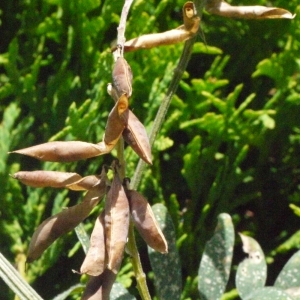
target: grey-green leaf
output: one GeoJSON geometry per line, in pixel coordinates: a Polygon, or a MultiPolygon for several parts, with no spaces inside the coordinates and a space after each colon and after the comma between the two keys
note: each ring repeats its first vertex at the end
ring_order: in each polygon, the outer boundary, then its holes
{"type": "Polygon", "coordinates": [[[155,286],[158,296],[160,300],[179,300],[182,290],[182,284],[181,265],[178,252],[176,248],[176,236],[174,226],[171,217],[168,212],[165,206],[161,204],[156,204],[152,206],[152,209],[157,221],[163,232],[168,244],[168,254],[162,254],[148,247],[148,251],[151,265],[155,276],[155,286]]]}
{"type": "Polygon", "coordinates": [[[71,295],[75,293],[76,293],[80,294],[84,288],[84,285],[82,284],[77,284],[70,287],[70,288],[63,292],[58,295],[54,298],[51,300],[64,300],[68,298],[71,295]]]}
{"type": "Polygon", "coordinates": [[[198,273],[198,289],[200,294],[200,298],[209,300],[220,299],[225,290],[229,277],[233,253],[234,239],[234,229],[231,218],[227,213],[223,213],[218,216],[218,222],[213,237],[206,243],[203,255],[201,261],[198,273]]]}
{"type": "Polygon", "coordinates": [[[252,290],[253,292],[251,294],[244,298],[242,299],[247,300],[271,300],[269,299],[276,300],[294,300],[294,298],[291,298],[285,291],[278,288],[272,287],[264,287],[253,290],[255,289],[254,286],[252,290]]]}
{"type": "Polygon", "coordinates": [[[299,274],[300,264],[300,250],[293,255],[285,265],[278,276],[274,284],[274,286],[285,290],[287,289],[300,287],[300,278],[299,274]]]}
{"type": "Polygon", "coordinates": [[[241,262],[238,267],[235,282],[236,280],[236,287],[241,298],[245,299],[255,290],[264,287],[266,279],[267,273],[267,267],[263,251],[257,241],[250,237],[240,234],[243,244],[243,251],[249,254],[248,258],[241,262]]]}
{"type": "Polygon", "coordinates": [[[136,300],[136,298],[127,291],[127,290],[121,283],[115,282],[113,285],[110,295],[110,300],[136,300]]]}

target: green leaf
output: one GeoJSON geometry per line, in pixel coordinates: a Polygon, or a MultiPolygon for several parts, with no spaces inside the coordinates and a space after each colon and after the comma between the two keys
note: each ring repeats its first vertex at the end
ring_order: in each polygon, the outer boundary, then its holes
{"type": "MultiPolygon", "coordinates": [[[[271,300],[269,299],[276,300],[293,300],[286,292],[280,289],[272,287],[265,287],[257,289],[255,291],[248,296],[242,299],[247,300],[271,300]]],[[[252,290],[256,288],[254,287],[252,287],[252,290]]]]}
{"type": "Polygon", "coordinates": [[[163,232],[168,243],[168,254],[162,254],[148,247],[148,251],[151,265],[155,276],[155,280],[154,282],[156,290],[160,300],[173,300],[180,299],[182,289],[181,270],[181,265],[178,252],[176,248],[176,236],[174,226],[171,218],[165,206],[161,204],[156,204],[152,206],[153,212],[163,232]]]}
{"type": "Polygon", "coordinates": [[[135,300],[136,298],[127,291],[121,283],[115,282],[113,285],[110,295],[110,300],[135,300]]]}
{"type": "Polygon", "coordinates": [[[59,294],[55,297],[54,296],[53,300],[64,300],[68,297],[73,294],[78,294],[82,292],[84,288],[84,285],[82,284],[77,284],[72,286],[65,291],[59,294]]]}
{"type": "Polygon", "coordinates": [[[290,204],[289,206],[293,211],[293,213],[299,217],[300,217],[300,207],[299,207],[294,204],[290,204]]]}
{"type": "Polygon", "coordinates": [[[234,239],[234,229],[231,218],[228,214],[223,213],[218,216],[218,222],[213,237],[206,243],[203,256],[202,257],[198,273],[198,289],[202,300],[203,299],[219,299],[225,290],[229,277],[233,253],[234,239]]]}
{"type": "Polygon", "coordinates": [[[206,45],[205,43],[201,42],[197,42],[196,44],[195,42],[193,49],[193,53],[201,53],[215,55],[219,55],[223,53],[223,51],[219,48],[212,46],[206,45]]]}
{"type": "Polygon", "coordinates": [[[247,258],[239,264],[236,276],[236,287],[238,291],[241,298],[244,299],[254,290],[263,287],[265,284],[267,273],[267,267],[263,251],[257,241],[250,237],[240,234],[243,244],[243,248],[244,252],[249,254],[249,257],[247,258]]]}
{"type": "Polygon", "coordinates": [[[274,284],[274,286],[285,290],[286,289],[297,287],[300,287],[300,278],[299,274],[300,266],[300,250],[293,255],[285,265],[278,276],[274,284]]]}
{"type": "Polygon", "coordinates": [[[300,230],[298,230],[289,238],[283,243],[279,246],[277,248],[275,251],[277,252],[275,253],[285,253],[291,250],[292,249],[296,249],[299,247],[300,239],[300,230]]]}

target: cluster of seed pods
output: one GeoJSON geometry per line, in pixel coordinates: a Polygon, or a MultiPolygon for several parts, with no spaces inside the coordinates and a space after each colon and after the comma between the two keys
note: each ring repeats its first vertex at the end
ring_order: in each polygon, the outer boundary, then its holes
{"type": "MultiPolygon", "coordinates": [[[[27,258],[27,262],[32,262],[39,258],[44,252],[56,239],[73,229],[80,223],[87,218],[95,206],[106,196],[105,207],[96,220],[90,239],[90,246],[80,269],[80,274],[88,274],[90,277],[83,295],[81,299],[108,299],[111,288],[122,261],[131,218],[137,230],[149,246],[162,253],[168,253],[168,246],[164,236],[157,223],[150,206],[146,199],[138,192],[130,189],[128,184],[122,183],[119,173],[119,166],[117,162],[113,162],[111,169],[113,170],[113,179],[110,183],[105,167],[99,176],[93,175],[82,177],[76,173],[72,173],[52,171],[20,171],[11,176],[28,186],[39,187],[66,188],[77,191],[87,191],[82,202],[74,206],[66,208],[59,213],[43,221],[34,232],[29,247],[27,258]]],[[[14,151],[16,153],[30,156],[43,161],[64,162],[70,162],[93,157],[108,153],[115,147],[121,136],[146,163],[152,164],[151,149],[147,134],[143,125],[129,108],[129,100],[132,94],[132,71],[126,60],[121,56],[116,59],[112,74],[113,82],[108,85],[108,92],[115,103],[108,117],[102,141],[96,144],[80,141],[54,141],[14,151]]],[[[139,49],[171,44],[187,40],[197,33],[200,20],[196,15],[196,11],[192,2],[188,2],[183,6],[184,24],[178,28],[164,33],[146,35],[136,39],[126,42],[123,49],[125,52],[139,49]]]]}
{"type": "Polygon", "coordinates": [[[148,164],[152,164],[151,149],[146,131],[143,125],[129,108],[129,99],[132,93],[132,75],[131,68],[123,57],[119,57],[114,65],[113,74],[113,84],[109,85],[110,89],[108,89],[110,94],[115,101],[115,104],[108,117],[104,135],[102,141],[96,144],[80,141],[57,141],[45,143],[11,152],[30,156],[43,161],[62,162],[70,162],[93,157],[108,153],[114,148],[122,135],[125,140],[140,157],[148,164]]]}
{"type": "Polygon", "coordinates": [[[155,250],[164,253],[168,252],[167,243],[148,202],[141,194],[128,188],[128,184],[123,184],[118,174],[119,167],[117,162],[113,162],[112,166],[113,174],[113,181],[109,181],[104,167],[99,177],[93,175],[82,177],[75,173],[70,173],[54,171],[19,171],[12,176],[28,186],[37,187],[43,187],[66,188],[77,191],[87,191],[82,202],[74,206],[67,208],[43,221],[35,231],[30,242],[27,258],[27,262],[32,262],[40,257],[47,248],[59,237],[73,229],[89,215],[92,210],[106,194],[105,207],[96,220],[90,239],[90,246],[80,269],[80,273],[91,275],[82,299],[108,299],[104,295],[108,295],[122,261],[128,234],[130,217],[136,228],[147,244],[155,250]]]}

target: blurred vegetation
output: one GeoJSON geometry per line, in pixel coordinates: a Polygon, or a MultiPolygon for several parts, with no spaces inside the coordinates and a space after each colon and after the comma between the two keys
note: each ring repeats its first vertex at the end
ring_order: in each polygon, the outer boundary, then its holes
{"type": "MultiPolygon", "coordinates": [[[[167,206],[175,226],[182,269],[185,298],[198,299],[197,284],[195,280],[206,241],[211,237],[219,214],[225,212],[231,215],[236,231],[253,236],[260,244],[265,253],[269,272],[268,283],[272,284],[286,261],[299,247],[299,213],[295,207],[300,206],[300,22],[298,16],[293,20],[280,20],[252,21],[228,19],[204,13],[200,33],[189,64],[153,150],[154,164],[146,169],[139,189],[149,200],[151,204],[162,203],[167,206]]],[[[0,2],[0,111],[1,115],[0,138],[0,192],[0,250],[24,275],[44,299],[50,299],[80,281],[85,282],[85,278],[71,272],[80,268],[84,255],[74,232],[55,243],[43,257],[24,271],[27,247],[34,230],[42,220],[64,207],[80,200],[77,193],[50,189],[34,189],[23,186],[8,175],[20,170],[34,170],[38,169],[72,171],[84,175],[99,173],[103,164],[112,162],[113,154],[74,163],[42,163],[30,158],[15,155],[8,152],[51,140],[81,140],[95,143],[102,139],[107,115],[113,104],[106,91],[107,82],[111,82],[112,58],[110,47],[115,37],[123,1],[78,0],[10,1],[0,2]]],[[[131,108],[149,131],[179,58],[183,44],[125,54],[134,74],[131,108]]],[[[126,33],[127,39],[149,32],[159,32],[178,27],[182,22],[181,7],[185,1],[155,0],[143,1],[135,0],[130,12],[126,33]]],[[[119,279],[132,293],[136,294],[132,270],[128,267],[129,261],[125,260],[119,279]]],[[[139,241],[141,257],[148,277],[151,294],[155,295],[152,272],[144,243],[139,241]]],[[[273,0],[272,5],[300,14],[299,1],[273,0]]],[[[128,147],[126,155],[128,177],[133,175],[138,158],[128,147]]],[[[13,295],[0,279],[0,299],[12,299],[13,295]]],[[[241,252],[241,242],[237,238],[234,266],[245,256],[241,252]]],[[[244,0],[243,5],[266,5],[265,1],[244,0]]],[[[97,210],[84,224],[90,232],[97,210]]],[[[235,287],[232,279],[227,290],[235,287]]]]}

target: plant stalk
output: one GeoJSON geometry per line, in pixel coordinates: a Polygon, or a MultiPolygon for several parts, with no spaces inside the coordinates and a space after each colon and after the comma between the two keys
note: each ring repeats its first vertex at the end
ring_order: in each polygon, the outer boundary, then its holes
{"type": "MultiPolygon", "coordinates": [[[[130,220],[128,236],[127,248],[129,253],[131,257],[133,268],[137,282],[137,287],[139,291],[140,295],[143,300],[151,300],[146,280],[146,277],[143,271],[135,239],[133,222],[130,220]]],[[[116,148],[117,152],[117,157],[119,161],[120,165],[119,174],[122,182],[124,178],[126,173],[126,163],[124,157],[124,141],[122,137],[118,141],[116,148]]]]}

